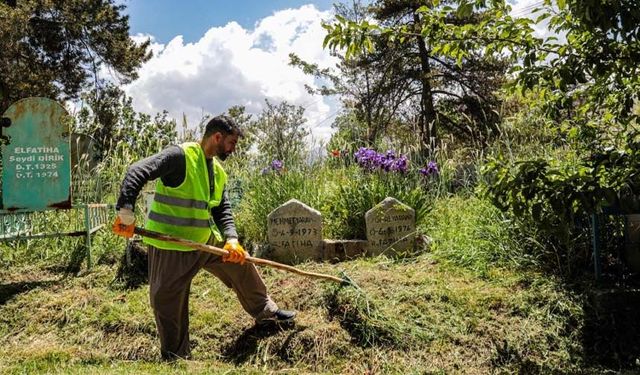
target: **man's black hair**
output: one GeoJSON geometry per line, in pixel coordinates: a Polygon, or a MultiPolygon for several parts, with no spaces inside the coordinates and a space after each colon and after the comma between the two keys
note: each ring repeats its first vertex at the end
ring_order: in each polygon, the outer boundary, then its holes
{"type": "Polygon", "coordinates": [[[237,123],[233,119],[228,116],[224,115],[220,115],[211,119],[207,124],[205,128],[204,138],[216,133],[216,132],[220,132],[224,136],[233,134],[234,135],[243,136],[243,132],[237,123]]]}

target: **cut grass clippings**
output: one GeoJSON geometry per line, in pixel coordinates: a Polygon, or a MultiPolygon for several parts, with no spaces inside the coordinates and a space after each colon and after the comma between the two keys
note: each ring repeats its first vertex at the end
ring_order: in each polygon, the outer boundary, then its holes
{"type": "Polygon", "coordinates": [[[330,288],[329,287],[325,297],[327,308],[329,313],[329,317],[336,319],[344,329],[348,332],[351,337],[353,342],[362,347],[379,346],[386,346],[397,347],[403,344],[407,344],[402,339],[400,330],[394,320],[382,315],[371,300],[366,295],[362,290],[352,286],[334,286],[330,288]]]}

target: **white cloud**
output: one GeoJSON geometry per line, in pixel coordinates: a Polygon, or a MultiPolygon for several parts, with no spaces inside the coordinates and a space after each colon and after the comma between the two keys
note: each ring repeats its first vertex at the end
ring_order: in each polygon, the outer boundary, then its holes
{"type": "Polygon", "coordinates": [[[134,40],[140,41],[151,38],[154,57],[139,70],[139,78],[124,88],[133,99],[136,110],[152,114],[167,109],[171,116],[180,120],[184,112],[193,127],[204,114],[220,114],[233,105],[244,105],[249,113],[259,114],[264,104],[264,98],[276,103],[284,100],[306,108],[307,125],[316,139],[327,140],[331,133],[330,126],[336,111],[335,101],[311,95],[306,92],[304,85],[314,85],[314,78],[303,74],[300,69],[289,66],[289,53],[294,52],[304,60],[326,67],[335,65],[336,60],[321,46],[325,33],[320,20],[331,18],[330,12],[321,12],[310,4],[296,9],[281,10],[259,21],[252,30],[245,29],[235,22],[231,22],[224,26],[210,28],[196,43],[185,43],[182,36],[177,36],[165,45],[154,42],[153,37],[148,35],[135,35],[134,40]]]}

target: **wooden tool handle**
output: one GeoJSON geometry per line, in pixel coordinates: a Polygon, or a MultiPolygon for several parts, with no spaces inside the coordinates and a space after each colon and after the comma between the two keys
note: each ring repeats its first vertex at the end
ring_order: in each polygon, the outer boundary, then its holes
{"type": "MultiPolygon", "coordinates": [[[[164,241],[182,245],[206,252],[221,256],[228,255],[228,251],[211,245],[204,244],[159,233],[147,230],[139,227],[135,227],[134,233],[144,237],[152,238],[164,241]]],[[[345,283],[347,280],[334,276],[325,274],[303,271],[295,267],[272,261],[260,258],[250,256],[246,256],[246,261],[259,265],[266,266],[286,271],[300,275],[315,278],[328,280],[340,283],[345,283]]]]}

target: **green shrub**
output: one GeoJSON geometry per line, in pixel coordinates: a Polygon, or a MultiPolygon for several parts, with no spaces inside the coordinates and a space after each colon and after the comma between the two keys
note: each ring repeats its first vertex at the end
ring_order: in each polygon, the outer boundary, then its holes
{"type": "Polygon", "coordinates": [[[487,163],[484,168],[484,194],[492,203],[516,219],[521,227],[534,228],[540,233],[540,237],[546,244],[546,248],[537,256],[544,257],[545,267],[568,277],[579,276],[592,262],[588,220],[592,214],[600,214],[607,208],[630,214],[640,209],[640,202],[637,198],[640,182],[637,172],[640,165],[640,143],[629,141],[627,149],[599,149],[594,146],[591,155],[570,155],[514,161],[497,158],[487,163]]]}

